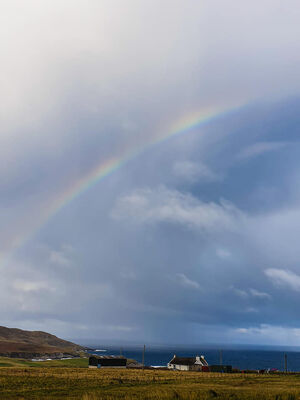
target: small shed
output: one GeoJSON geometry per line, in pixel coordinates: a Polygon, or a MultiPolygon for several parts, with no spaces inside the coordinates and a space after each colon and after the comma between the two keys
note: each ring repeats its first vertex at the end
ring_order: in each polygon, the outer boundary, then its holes
{"type": "Polygon", "coordinates": [[[103,356],[99,356],[93,355],[89,357],[89,368],[126,368],[127,360],[125,357],[121,356],[109,356],[107,355],[103,356]]]}
{"type": "Polygon", "coordinates": [[[230,365],[211,365],[209,368],[210,372],[218,372],[231,373],[232,371],[232,366],[230,365]]]}
{"type": "Polygon", "coordinates": [[[201,371],[203,367],[208,367],[208,364],[203,355],[199,356],[191,357],[177,357],[175,353],[172,359],[168,364],[169,369],[185,371],[201,371]]]}

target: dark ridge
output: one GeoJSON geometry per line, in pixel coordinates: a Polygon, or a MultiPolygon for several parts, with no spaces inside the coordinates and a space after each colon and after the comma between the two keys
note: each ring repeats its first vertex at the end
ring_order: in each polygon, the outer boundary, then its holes
{"type": "Polygon", "coordinates": [[[41,331],[30,331],[0,326],[0,356],[27,358],[43,357],[47,356],[51,358],[58,358],[66,356],[79,356],[85,349],[85,348],[72,342],[61,339],[54,335],[41,331]]]}

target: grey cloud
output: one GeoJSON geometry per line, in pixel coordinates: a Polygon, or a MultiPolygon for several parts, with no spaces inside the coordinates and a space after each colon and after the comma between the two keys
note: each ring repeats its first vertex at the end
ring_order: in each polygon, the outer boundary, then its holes
{"type": "Polygon", "coordinates": [[[180,284],[184,286],[185,287],[190,288],[199,289],[200,287],[199,283],[195,281],[188,278],[185,274],[181,273],[176,273],[175,276],[180,284]]]}
{"type": "Polygon", "coordinates": [[[231,252],[228,249],[218,248],[216,251],[217,256],[222,259],[226,259],[230,257],[231,256],[231,252]]]}
{"type": "Polygon", "coordinates": [[[259,214],[253,217],[248,226],[248,232],[256,246],[264,254],[268,255],[268,259],[278,270],[282,270],[282,264],[289,265],[296,265],[298,262],[298,258],[299,254],[297,244],[297,236],[299,229],[298,223],[299,219],[299,209],[295,208],[294,204],[289,207],[279,208],[279,210],[268,212],[262,215],[259,214]]]}
{"type": "MultiPolygon", "coordinates": [[[[181,326],[170,340],[178,341],[191,326],[196,334],[200,326],[211,333],[207,338],[223,341],[224,337],[218,337],[216,326],[222,325],[222,332],[227,332],[232,341],[259,341],[259,334],[236,332],[239,327],[246,330],[266,322],[271,326],[289,323],[299,311],[288,306],[292,298],[283,301],[271,279],[264,274],[267,265],[278,269],[284,260],[290,269],[297,271],[297,248],[295,238],[283,243],[283,237],[297,230],[298,212],[287,200],[284,209],[276,202],[276,208],[262,212],[258,205],[249,210],[241,193],[246,186],[245,198],[256,189],[255,181],[251,183],[252,164],[245,166],[241,177],[235,177],[232,165],[226,161],[232,157],[225,146],[232,147],[236,138],[226,134],[226,122],[222,121],[223,133],[214,144],[195,138],[190,154],[185,147],[185,159],[194,160],[197,149],[210,154],[209,164],[219,170],[222,160],[225,180],[211,182],[209,187],[202,183],[185,186],[180,182],[169,179],[167,172],[174,163],[171,149],[181,148],[180,142],[157,151],[147,153],[95,187],[64,210],[45,227],[35,240],[16,255],[20,259],[26,259],[30,265],[25,273],[19,264],[15,263],[14,277],[6,272],[6,282],[17,280],[41,282],[48,278],[49,286],[58,288],[58,296],[53,296],[48,290],[24,292],[19,299],[27,305],[23,310],[15,302],[11,319],[19,321],[21,326],[40,327],[42,320],[58,333],[68,334],[76,329],[79,337],[89,337],[86,327],[94,326],[93,335],[118,338],[121,331],[109,327],[129,327],[132,331],[122,330],[122,336],[152,339],[166,341],[164,326],[181,326]],[[51,254],[67,257],[72,267],[71,278],[69,269],[51,262],[51,254]],[[36,248],[37,239],[48,246],[43,250],[36,248]],[[230,188],[231,179],[238,185],[238,192],[230,188]],[[284,318],[278,316],[278,310],[286,311],[284,318]],[[220,197],[230,198],[231,202],[218,201],[220,197]],[[227,288],[232,285],[242,296],[227,288]],[[200,285],[200,289],[192,286],[193,282],[200,285]],[[212,158],[212,147],[216,153],[212,158]]],[[[271,153],[273,157],[288,149],[283,148],[271,153]]],[[[274,334],[271,340],[279,340],[280,335],[274,334]]],[[[269,178],[265,177],[264,184],[269,186],[269,178]]],[[[239,148],[245,147],[242,139],[239,148]]],[[[3,294],[7,300],[9,294],[3,294]]]]}
{"type": "Polygon", "coordinates": [[[298,313],[299,238],[299,99],[292,96],[299,93],[299,7],[297,1],[254,1],[240,8],[235,1],[155,1],[148,2],[117,0],[90,1],[76,0],[42,2],[1,1],[0,21],[2,58],[1,70],[0,197],[2,275],[0,285],[0,314],[2,323],[30,329],[48,330],[66,337],[75,334],[82,338],[90,336],[169,342],[182,340],[251,341],[280,342],[290,334],[296,342],[298,313]],[[134,157],[69,203],[67,194],[98,165],[123,153],[125,148],[134,157]],[[221,110],[245,104],[213,119],[204,126],[194,122],[203,109],[221,110]],[[160,142],[181,119],[185,122],[181,134],[160,142]],[[65,205],[56,215],[53,209],[58,197],[65,205]]]}
{"type": "Polygon", "coordinates": [[[259,142],[249,146],[244,149],[238,154],[237,158],[241,159],[245,159],[258,156],[263,154],[267,152],[279,150],[281,148],[289,144],[285,142],[259,142]]]}
{"type": "Polygon", "coordinates": [[[56,266],[68,268],[72,267],[72,257],[74,253],[74,250],[72,246],[67,244],[63,244],[58,250],[50,249],[49,250],[49,262],[54,265],[56,266]]]}
{"type": "Polygon", "coordinates": [[[243,289],[235,288],[237,287],[232,287],[231,290],[239,297],[245,299],[255,298],[262,299],[271,299],[271,297],[268,293],[260,291],[256,289],[252,288],[246,289],[248,288],[243,289]]]}
{"type": "Polygon", "coordinates": [[[244,290],[232,287],[234,288],[231,289],[238,297],[246,299],[250,296],[249,295],[246,290],[244,290]]]}

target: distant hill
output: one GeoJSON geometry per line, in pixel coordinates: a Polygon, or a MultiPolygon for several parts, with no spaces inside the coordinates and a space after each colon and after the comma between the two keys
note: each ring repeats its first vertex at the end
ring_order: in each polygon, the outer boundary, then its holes
{"type": "Polygon", "coordinates": [[[0,326],[0,356],[16,357],[23,358],[58,358],[66,356],[77,356],[86,348],[59,338],[54,335],[41,331],[28,331],[15,328],[9,328],[0,326]]]}

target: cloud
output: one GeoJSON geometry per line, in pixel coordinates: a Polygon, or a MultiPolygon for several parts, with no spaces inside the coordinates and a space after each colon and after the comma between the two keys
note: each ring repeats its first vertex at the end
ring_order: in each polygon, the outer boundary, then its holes
{"type": "Polygon", "coordinates": [[[56,251],[54,250],[50,252],[50,262],[57,265],[65,267],[69,267],[70,265],[70,259],[61,251],[56,251]]]}
{"type": "Polygon", "coordinates": [[[72,245],[65,243],[61,245],[60,244],[59,249],[46,249],[46,252],[48,252],[49,262],[53,265],[54,265],[67,268],[71,267],[73,262],[73,258],[75,254],[75,250],[72,245]]]}
{"type": "Polygon", "coordinates": [[[231,290],[239,297],[245,299],[247,299],[249,296],[248,292],[245,290],[240,289],[232,287],[231,290]]]}
{"type": "Polygon", "coordinates": [[[295,291],[300,291],[300,275],[297,274],[289,270],[284,269],[280,269],[270,268],[264,271],[266,276],[276,285],[278,286],[287,287],[295,291]]]}
{"type": "Polygon", "coordinates": [[[231,252],[229,250],[222,248],[218,248],[216,251],[217,256],[222,259],[227,259],[231,257],[231,252]]]}
{"type": "Polygon", "coordinates": [[[236,332],[240,333],[245,334],[249,333],[249,329],[245,328],[238,328],[237,327],[236,332]]]}
{"type": "MultiPolygon", "coordinates": [[[[297,1],[261,0],[237,8],[236,0],[218,1],[171,0],[142,2],[138,0],[73,0],[41,2],[37,0],[2,0],[0,14],[1,80],[0,141],[0,252],[1,256],[0,319],[9,325],[46,330],[59,334],[85,336],[131,339],[140,340],[177,343],[184,337],[187,342],[198,342],[200,335],[208,341],[241,340],[234,328],[249,329],[268,323],[266,336],[245,334],[243,340],[267,340],[273,326],[295,328],[299,312],[294,298],[299,292],[299,156],[299,104],[300,78],[299,5],[297,1]],[[83,179],[112,157],[118,161],[118,167],[97,183],[83,179]],[[199,126],[196,119],[207,110],[228,110],[199,126]],[[72,190],[81,184],[81,195],[75,196],[72,190]],[[179,134],[168,137],[169,132],[180,126],[179,134]],[[283,297],[278,287],[287,288],[283,297]],[[58,203],[64,206],[55,211],[58,203]]],[[[278,334],[271,339],[278,342],[286,338],[278,334]]]]}
{"type": "Polygon", "coordinates": [[[179,283],[183,286],[187,288],[200,289],[200,287],[199,283],[195,281],[188,278],[187,277],[185,274],[181,273],[176,273],[175,276],[179,283]]]}
{"type": "Polygon", "coordinates": [[[238,334],[240,341],[244,336],[244,343],[254,343],[259,342],[265,344],[281,343],[281,345],[287,343],[290,345],[299,345],[300,330],[299,328],[276,325],[264,324],[260,324],[256,326],[244,327],[240,327],[232,330],[232,334],[238,334]]]}
{"type": "Polygon", "coordinates": [[[241,150],[237,157],[240,159],[246,159],[251,158],[265,154],[265,153],[275,151],[280,149],[288,145],[288,143],[286,142],[257,142],[241,150]]]}
{"type": "Polygon", "coordinates": [[[49,284],[48,282],[44,281],[31,281],[21,280],[17,280],[13,282],[13,288],[18,291],[25,292],[38,292],[42,290],[51,291],[51,292],[56,291],[56,288],[50,285],[49,284]]]}
{"type": "Polygon", "coordinates": [[[250,313],[258,313],[259,311],[257,308],[253,307],[246,307],[245,312],[250,313]]]}
{"type": "Polygon", "coordinates": [[[213,202],[207,203],[203,202],[190,194],[183,193],[176,190],[171,190],[164,187],[160,187],[156,189],[139,189],[118,199],[113,215],[116,218],[129,218],[140,223],[160,223],[162,222],[182,225],[189,228],[197,229],[203,231],[222,231],[224,230],[235,231],[243,218],[243,214],[231,203],[221,200],[219,204],[213,202]]]}
{"type": "Polygon", "coordinates": [[[114,325],[107,325],[102,328],[107,331],[120,332],[131,332],[136,330],[136,327],[132,326],[114,325]]]}
{"type": "Polygon", "coordinates": [[[120,276],[124,279],[129,280],[136,280],[137,278],[137,276],[135,272],[129,270],[125,270],[120,272],[120,276]]]}
{"type": "Polygon", "coordinates": [[[215,173],[207,166],[205,164],[192,162],[193,161],[180,161],[176,162],[173,166],[173,171],[176,177],[191,182],[211,182],[216,181],[221,178],[215,173]]]}
{"type": "Polygon", "coordinates": [[[247,289],[243,289],[232,287],[231,288],[231,289],[235,294],[241,298],[246,299],[256,298],[259,299],[271,299],[271,295],[265,292],[262,292],[256,289],[251,288],[247,289]]]}
{"type": "Polygon", "coordinates": [[[254,297],[262,299],[269,299],[271,298],[270,294],[266,293],[267,292],[262,292],[252,288],[250,290],[249,288],[249,293],[254,297]]]}

